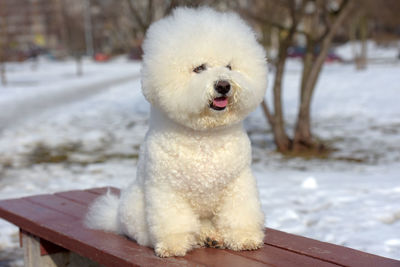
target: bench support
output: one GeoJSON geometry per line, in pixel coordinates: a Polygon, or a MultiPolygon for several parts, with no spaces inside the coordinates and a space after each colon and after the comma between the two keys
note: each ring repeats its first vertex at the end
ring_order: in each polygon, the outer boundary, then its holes
{"type": "Polygon", "coordinates": [[[24,231],[21,231],[21,244],[24,249],[24,266],[27,267],[83,267],[81,266],[97,267],[102,266],[97,263],[90,260],[70,251],[57,249],[57,246],[53,244],[53,248],[55,247],[56,249],[46,249],[46,247],[49,247],[49,242],[24,231]]]}

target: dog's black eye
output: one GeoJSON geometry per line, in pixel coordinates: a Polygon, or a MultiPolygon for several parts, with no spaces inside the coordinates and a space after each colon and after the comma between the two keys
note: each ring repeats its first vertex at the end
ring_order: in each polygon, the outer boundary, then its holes
{"type": "Polygon", "coordinates": [[[228,68],[230,70],[232,70],[232,68],[230,64],[229,64],[225,67],[228,68]]]}
{"type": "Polygon", "coordinates": [[[192,72],[199,73],[203,71],[206,70],[206,66],[207,65],[203,64],[199,66],[198,66],[192,70],[194,71],[192,72]]]}

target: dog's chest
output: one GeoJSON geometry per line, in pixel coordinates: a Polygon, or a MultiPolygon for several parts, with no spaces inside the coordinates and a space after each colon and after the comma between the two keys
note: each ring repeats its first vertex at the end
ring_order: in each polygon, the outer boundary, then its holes
{"type": "Polygon", "coordinates": [[[206,195],[223,189],[228,184],[241,173],[244,168],[250,164],[251,156],[249,139],[245,133],[240,132],[232,134],[215,136],[201,136],[167,135],[157,138],[158,139],[150,153],[154,154],[151,158],[151,162],[156,165],[159,174],[163,174],[159,177],[169,183],[173,188],[182,192],[187,192],[193,194],[202,194],[206,195]]]}

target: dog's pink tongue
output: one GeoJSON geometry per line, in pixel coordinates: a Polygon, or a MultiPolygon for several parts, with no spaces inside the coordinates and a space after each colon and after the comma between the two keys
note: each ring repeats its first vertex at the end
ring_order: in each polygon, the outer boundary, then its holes
{"type": "Polygon", "coordinates": [[[228,104],[228,98],[226,97],[218,97],[213,100],[213,105],[217,107],[222,108],[226,107],[228,104]]]}

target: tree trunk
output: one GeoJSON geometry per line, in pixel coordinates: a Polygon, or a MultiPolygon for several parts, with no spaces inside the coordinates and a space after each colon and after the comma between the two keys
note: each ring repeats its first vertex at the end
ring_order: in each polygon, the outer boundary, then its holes
{"type": "Polygon", "coordinates": [[[367,39],[368,27],[368,23],[366,15],[363,15],[360,19],[359,25],[360,33],[361,49],[357,64],[357,69],[360,70],[366,69],[367,65],[367,39]]]}
{"type": "Polygon", "coordinates": [[[303,147],[310,147],[312,138],[311,132],[310,111],[311,97],[313,90],[307,87],[307,82],[309,81],[311,72],[313,68],[315,61],[314,50],[315,52],[315,44],[312,38],[307,37],[306,52],[303,61],[303,67],[301,83],[300,94],[300,105],[294,138],[294,144],[293,149],[296,151],[303,150],[303,147]]]}
{"type": "MultiPolygon", "coordinates": [[[[303,70],[303,76],[306,72],[307,76],[302,83],[303,87],[301,91],[301,98],[299,111],[297,119],[295,134],[294,133],[293,150],[296,152],[300,152],[306,150],[313,150],[318,147],[311,134],[311,118],[310,114],[311,102],[313,94],[320,72],[322,68],[334,35],[343,21],[349,14],[355,2],[348,2],[346,1],[329,29],[323,37],[320,46],[320,50],[309,71],[303,70]]],[[[307,46],[313,47],[317,44],[313,42],[307,46]]]]}
{"type": "Polygon", "coordinates": [[[303,66],[301,82],[300,93],[300,99],[303,99],[306,81],[307,81],[311,71],[315,58],[314,54],[315,50],[315,44],[313,40],[308,35],[307,38],[306,49],[305,54],[303,60],[303,66]]]}
{"type": "Polygon", "coordinates": [[[0,73],[2,85],[5,86],[7,85],[6,75],[6,71],[5,62],[0,62],[0,73]]]}
{"type": "Polygon", "coordinates": [[[273,94],[274,114],[272,115],[269,111],[266,102],[263,102],[262,106],[265,114],[271,126],[273,131],[274,139],[278,151],[285,153],[291,150],[292,142],[288,136],[285,129],[285,125],[283,112],[282,101],[282,82],[287,55],[287,51],[292,41],[298,24],[292,25],[291,29],[287,32],[286,31],[286,36],[281,37],[279,40],[279,46],[278,57],[276,65],[276,69],[275,78],[273,86],[273,94]]]}
{"type": "Polygon", "coordinates": [[[76,72],[77,76],[82,76],[83,74],[82,60],[82,56],[81,55],[77,55],[75,56],[76,64],[76,72]]]}
{"type": "Polygon", "coordinates": [[[355,63],[358,56],[357,47],[356,41],[357,43],[357,27],[358,23],[357,19],[352,19],[350,23],[349,30],[349,39],[351,46],[352,55],[352,59],[355,63]]]}
{"type": "Polygon", "coordinates": [[[273,56],[271,56],[272,38],[272,28],[271,26],[267,24],[263,24],[262,26],[263,38],[262,38],[265,50],[266,50],[266,55],[267,59],[269,59],[273,56]]]}
{"type": "MultiPolygon", "coordinates": [[[[2,85],[5,86],[7,85],[6,72],[6,50],[8,47],[8,39],[7,24],[8,26],[7,20],[7,16],[1,12],[0,13],[0,64],[0,76],[2,85]]],[[[4,2],[0,2],[0,10],[5,10],[4,2]]]]}
{"type": "Polygon", "coordinates": [[[277,148],[280,152],[285,152],[290,149],[291,143],[286,133],[285,128],[284,118],[282,104],[282,82],[284,71],[287,55],[287,50],[289,46],[292,36],[287,35],[280,43],[276,68],[275,78],[273,88],[274,117],[273,125],[273,129],[274,137],[277,148]]]}

